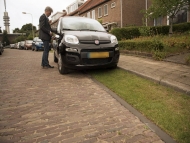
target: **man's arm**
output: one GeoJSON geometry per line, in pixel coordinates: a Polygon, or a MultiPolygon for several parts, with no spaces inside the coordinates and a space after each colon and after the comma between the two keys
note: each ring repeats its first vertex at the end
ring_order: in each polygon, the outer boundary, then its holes
{"type": "Polygon", "coordinates": [[[40,19],[40,29],[44,32],[50,35],[50,32],[45,26],[46,17],[45,16],[41,16],[40,19]]]}

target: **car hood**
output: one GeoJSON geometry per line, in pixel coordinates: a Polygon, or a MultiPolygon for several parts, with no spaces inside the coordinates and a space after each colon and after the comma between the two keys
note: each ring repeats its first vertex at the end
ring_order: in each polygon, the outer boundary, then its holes
{"type": "Polygon", "coordinates": [[[112,35],[105,32],[101,32],[89,31],[68,31],[64,32],[65,34],[66,35],[72,35],[76,36],[79,40],[83,40],[87,41],[90,40],[88,41],[95,40],[101,40],[99,41],[104,40],[110,40],[110,38],[112,35]]]}

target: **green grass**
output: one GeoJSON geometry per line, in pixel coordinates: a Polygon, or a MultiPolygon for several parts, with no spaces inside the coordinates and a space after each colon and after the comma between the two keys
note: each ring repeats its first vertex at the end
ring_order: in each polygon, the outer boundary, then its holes
{"type": "Polygon", "coordinates": [[[135,108],[161,128],[169,134],[176,140],[181,143],[190,143],[190,96],[177,92],[172,89],[165,87],[153,82],[137,76],[127,72],[120,69],[114,70],[102,70],[90,71],[90,75],[97,80],[102,83],[135,108]]]}

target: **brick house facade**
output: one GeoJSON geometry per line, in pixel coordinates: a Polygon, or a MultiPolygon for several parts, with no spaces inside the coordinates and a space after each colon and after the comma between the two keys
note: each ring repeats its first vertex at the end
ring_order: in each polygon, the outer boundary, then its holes
{"type": "MultiPolygon", "coordinates": [[[[97,20],[101,22],[104,27],[109,30],[113,28],[114,27],[121,27],[134,25],[139,26],[145,25],[148,26],[169,25],[169,22],[168,17],[162,17],[155,19],[150,20],[146,19],[141,11],[149,8],[151,4],[151,0],[88,0],[83,4],[76,10],[70,13],[67,14],[70,16],[79,16],[92,18],[97,20]]],[[[182,21],[187,23],[190,19],[190,12],[186,12],[187,13],[182,15],[184,18],[184,15],[186,16],[186,20],[182,21]]],[[[54,21],[54,23],[52,23],[52,27],[56,27],[58,21],[54,21]]],[[[178,19],[180,19],[179,17],[178,15],[178,19]]]]}

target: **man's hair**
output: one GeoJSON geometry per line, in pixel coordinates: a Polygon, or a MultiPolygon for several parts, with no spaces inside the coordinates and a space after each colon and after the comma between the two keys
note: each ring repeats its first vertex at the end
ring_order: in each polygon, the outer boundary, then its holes
{"type": "Polygon", "coordinates": [[[53,12],[53,9],[51,7],[47,6],[45,9],[45,11],[48,11],[53,12]]]}

